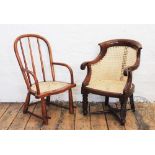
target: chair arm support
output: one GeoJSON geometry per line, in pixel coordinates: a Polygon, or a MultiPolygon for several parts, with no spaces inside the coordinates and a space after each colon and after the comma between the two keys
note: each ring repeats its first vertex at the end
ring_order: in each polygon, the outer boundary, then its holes
{"type": "Polygon", "coordinates": [[[87,74],[82,84],[82,86],[84,86],[88,85],[89,82],[91,77],[91,63],[94,61],[89,61],[82,63],[80,67],[82,71],[83,70],[86,68],[87,65],[87,74]]]}
{"type": "Polygon", "coordinates": [[[123,74],[124,72],[124,76],[127,76],[127,81],[123,91],[123,94],[127,94],[130,88],[131,88],[132,82],[132,73],[133,69],[130,67],[126,68],[125,67],[123,74]]]}
{"type": "Polygon", "coordinates": [[[123,72],[124,76],[128,76],[126,84],[124,89],[123,92],[125,94],[128,92],[131,87],[132,83],[132,71],[136,70],[139,66],[140,62],[140,52],[142,48],[141,46],[138,51],[137,57],[137,61],[136,61],[135,65],[125,68],[123,72]]]}
{"type": "Polygon", "coordinates": [[[40,93],[39,83],[37,78],[33,72],[27,69],[24,69],[23,67],[23,71],[32,76],[34,80],[36,86],[37,94],[41,94],[40,93]]]}
{"type": "Polygon", "coordinates": [[[25,72],[29,74],[35,79],[36,78],[33,72],[27,69],[23,69],[24,71],[25,72]]]}
{"type": "Polygon", "coordinates": [[[73,71],[72,68],[68,65],[64,63],[54,62],[51,64],[56,65],[63,66],[67,68],[69,70],[71,78],[71,84],[75,84],[74,83],[73,71]]]}

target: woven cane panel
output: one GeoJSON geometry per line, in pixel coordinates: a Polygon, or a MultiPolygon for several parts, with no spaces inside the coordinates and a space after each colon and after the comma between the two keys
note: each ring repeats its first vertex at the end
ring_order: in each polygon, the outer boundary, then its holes
{"type": "Polygon", "coordinates": [[[137,57],[137,53],[135,49],[128,47],[127,51],[128,49],[127,59],[126,66],[133,66],[136,62],[137,57]]]}
{"type": "Polygon", "coordinates": [[[96,82],[91,83],[86,87],[91,88],[98,90],[109,92],[117,93],[121,93],[122,95],[123,91],[123,90],[125,86],[126,82],[126,78],[125,77],[122,81],[110,80],[94,81],[96,82]]]}
{"type": "MultiPolygon", "coordinates": [[[[44,93],[50,91],[56,90],[64,87],[69,86],[69,84],[64,82],[59,82],[53,81],[55,82],[52,81],[50,82],[41,82],[39,83],[40,93],[44,93]]],[[[36,87],[34,83],[31,87],[31,91],[32,90],[36,92],[36,87]]]]}
{"type": "Polygon", "coordinates": [[[122,46],[115,46],[107,49],[107,52],[105,56],[100,61],[95,64],[94,64],[91,66],[92,72],[91,78],[88,86],[86,87],[88,87],[105,91],[116,92],[122,92],[124,87],[126,83],[126,77],[124,77],[123,72],[124,68],[128,67],[126,66],[131,66],[135,64],[137,55],[136,50],[130,47],[122,46]]]}

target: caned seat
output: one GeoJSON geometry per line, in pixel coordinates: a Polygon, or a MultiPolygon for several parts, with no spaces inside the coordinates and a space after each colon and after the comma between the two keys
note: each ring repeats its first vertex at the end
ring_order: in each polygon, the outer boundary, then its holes
{"type": "Polygon", "coordinates": [[[23,107],[23,113],[27,113],[28,112],[35,116],[42,119],[44,124],[48,125],[48,119],[51,119],[50,118],[47,114],[46,105],[50,103],[50,96],[55,94],[62,93],[66,91],[68,91],[69,101],[69,111],[72,115],[74,112],[73,100],[72,93],[72,88],[76,86],[74,82],[73,73],[71,67],[66,64],[57,62],[53,62],[52,53],[52,51],[49,42],[43,37],[39,35],[33,34],[27,34],[19,36],[15,41],[14,44],[14,48],[15,54],[17,59],[24,78],[27,88],[28,93],[23,107]],[[55,66],[58,65],[64,67],[69,71],[70,75],[70,83],[64,82],[59,81],[61,82],[56,81],[55,70],[55,66]],[[42,117],[32,113],[28,110],[31,95],[34,95],[36,99],[41,99],[41,107],[42,117]]]}
{"type": "MultiPolygon", "coordinates": [[[[61,88],[61,90],[64,89],[64,90],[70,88],[71,86],[71,84],[63,82],[53,81],[48,81],[46,82],[39,82],[40,93],[50,93],[51,92],[52,94],[53,90],[55,92],[59,92],[60,90],[61,88]]],[[[37,91],[36,85],[34,83],[31,87],[31,90],[36,93],[37,91]]]]}
{"type": "Polygon", "coordinates": [[[100,81],[96,81],[87,85],[86,87],[89,88],[96,90],[99,90],[100,91],[114,93],[123,94],[123,91],[126,84],[126,83],[125,79],[124,81],[108,80],[104,80],[100,81]]]}
{"type": "MultiPolygon", "coordinates": [[[[137,42],[133,40],[121,39],[115,39],[117,40],[112,40],[101,43],[100,46],[101,50],[99,54],[95,60],[91,61],[85,62],[81,65],[81,69],[85,69],[86,66],[87,68],[87,75],[85,79],[82,84],[81,92],[83,95],[83,114],[87,114],[88,101],[87,98],[89,93],[97,94],[100,95],[105,96],[106,100],[106,104],[110,108],[110,112],[112,109],[108,103],[109,101],[109,97],[117,97],[120,99],[121,107],[119,121],[120,119],[121,124],[125,124],[126,108],[126,103],[129,96],[131,102],[131,106],[134,112],[133,94],[134,90],[134,85],[132,82],[132,71],[138,68],[140,61],[140,52],[142,48],[140,43],[137,42]]],[[[116,110],[112,112],[115,114],[116,110]]],[[[116,113],[115,116],[119,116],[116,113]]]]}

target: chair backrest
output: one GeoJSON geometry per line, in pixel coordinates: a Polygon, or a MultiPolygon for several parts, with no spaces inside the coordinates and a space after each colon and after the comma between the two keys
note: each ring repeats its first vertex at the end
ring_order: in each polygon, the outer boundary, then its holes
{"type": "Polygon", "coordinates": [[[123,72],[126,67],[134,67],[135,70],[139,65],[140,59],[140,51],[142,47],[141,44],[133,40],[119,39],[115,39],[117,40],[112,40],[98,44],[100,45],[101,51],[96,62],[92,64],[91,69],[91,81],[96,80],[118,80],[118,81],[126,79],[124,76],[123,72]]]}
{"type": "Polygon", "coordinates": [[[24,34],[26,35],[22,35],[17,38],[14,43],[14,49],[16,56],[17,59],[23,75],[28,89],[30,89],[31,86],[34,82],[33,78],[30,75],[26,70],[28,70],[33,73],[34,76],[41,81],[46,81],[46,71],[47,67],[48,69],[50,68],[51,75],[53,79],[54,82],[55,80],[55,76],[54,69],[53,65],[52,52],[49,42],[43,37],[39,35],[33,34],[24,34]],[[50,66],[49,68],[44,65],[47,64],[50,66]],[[50,60],[47,60],[47,55],[49,59],[50,60]],[[46,59],[45,57],[46,55],[46,59]],[[46,62],[48,61],[48,63],[46,62]]]}

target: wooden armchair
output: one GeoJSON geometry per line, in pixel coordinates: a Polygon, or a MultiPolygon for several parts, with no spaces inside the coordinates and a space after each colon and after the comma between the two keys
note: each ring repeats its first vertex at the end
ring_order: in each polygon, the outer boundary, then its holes
{"type": "Polygon", "coordinates": [[[119,39],[115,39],[117,40],[112,40],[104,42],[99,44],[100,48],[100,53],[95,60],[87,62],[85,62],[81,65],[81,69],[84,70],[87,66],[87,75],[85,79],[82,84],[81,92],[83,96],[83,114],[85,115],[87,114],[88,104],[88,94],[90,93],[105,96],[105,105],[107,105],[110,112],[116,116],[122,125],[124,125],[125,124],[126,112],[127,111],[126,106],[129,97],[132,110],[135,111],[134,101],[133,99],[134,85],[132,82],[132,71],[133,71],[138,68],[138,67],[140,63],[140,52],[142,48],[141,44],[133,40],[119,39]],[[120,106],[121,105],[119,109],[113,108],[113,107],[109,105],[109,97],[119,98],[120,102],[120,106]]]}
{"type": "MultiPolygon", "coordinates": [[[[36,99],[41,99],[41,103],[42,117],[38,116],[37,115],[32,113],[34,115],[42,119],[44,124],[48,124],[48,119],[51,117],[48,117],[46,107],[46,103],[51,101],[50,100],[50,96],[56,94],[62,93],[63,92],[68,91],[69,95],[69,111],[71,114],[74,113],[73,103],[72,92],[72,88],[76,86],[74,82],[72,69],[66,64],[62,63],[53,62],[52,55],[52,51],[49,43],[44,37],[34,34],[25,34],[27,35],[22,35],[17,38],[14,43],[14,48],[15,54],[17,59],[24,78],[27,88],[28,92],[27,95],[26,100],[23,107],[23,113],[25,113],[29,112],[28,110],[30,99],[30,95],[34,95],[36,99]],[[69,70],[71,79],[71,83],[56,81],[54,67],[55,65],[59,65],[65,67],[69,70]],[[44,55],[47,51],[47,55],[49,58],[49,67],[50,68],[44,67],[45,59],[43,59],[43,53],[44,55]],[[46,75],[46,70],[49,69],[49,74],[51,74],[51,76],[50,80],[47,80],[46,75]],[[36,69],[40,68],[40,72],[36,69]],[[40,75],[41,76],[41,80],[39,80],[40,75]],[[44,48],[42,47],[43,45],[41,44],[44,44],[44,48]],[[44,50],[42,53],[42,49],[44,50]],[[35,66],[37,65],[38,67],[35,66]]],[[[46,59],[47,62],[48,60],[48,59],[46,59]]]]}

